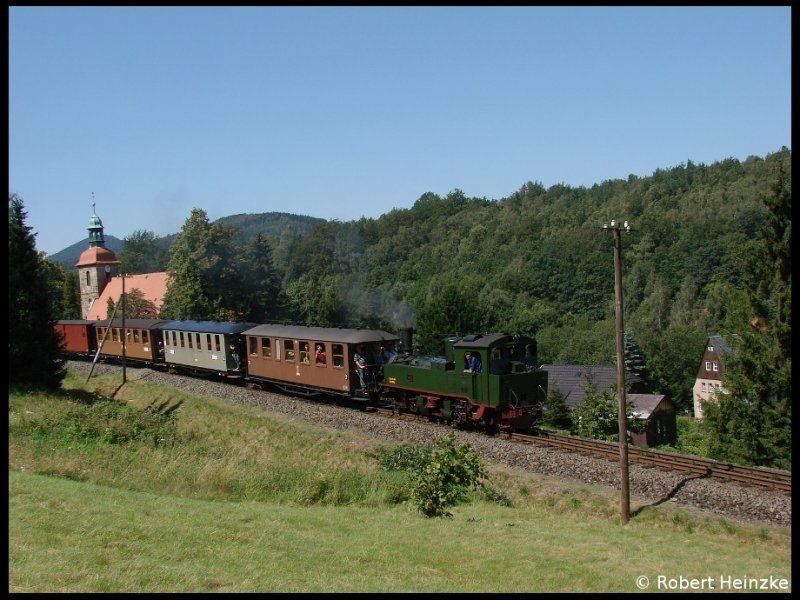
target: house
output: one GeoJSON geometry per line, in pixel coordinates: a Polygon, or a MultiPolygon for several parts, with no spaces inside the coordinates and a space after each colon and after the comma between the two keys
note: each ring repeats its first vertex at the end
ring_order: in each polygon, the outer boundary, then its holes
{"type": "Polygon", "coordinates": [[[676,408],[674,403],[661,394],[628,394],[627,399],[633,403],[633,414],[636,418],[644,420],[646,424],[645,430],[641,433],[630,433],[634,445],[645,447],[650,447],[665,444],[673,444],[677,438],[676,408]]]}
{"type": "MultiPolygon", "coordinates": [[[[645,433],[631,435],[634,444],[640,446],[648,446],[673,443],[677,436],[677,426],[675,404],[662,394],[653,394],[637,393],[642,383],[638,376],[626,372],[626,383],[632,391],[625,398],[633,403],[633,415],[646,421],[645,433]]],[[[613,392],[617,379],[616,367],[600,365],[587,366],[583,365],[542,365],[542,369],[548,371],[548,390],[557,389],[565,396],[567,407],[571,410],[581,405],[586,395],[587,375],[590,375],[598,393],[613,392]]]]}
{"type": "Polygon", "coordinates": [[[708,340],[699,367],[693,389],[694,413],[695,419],[703,419],[702,402],[713,400],[718,393],[728,393],[724,385],[724,360],[734,352],[729,340],[722,336],[710,336],[708,340]]]}

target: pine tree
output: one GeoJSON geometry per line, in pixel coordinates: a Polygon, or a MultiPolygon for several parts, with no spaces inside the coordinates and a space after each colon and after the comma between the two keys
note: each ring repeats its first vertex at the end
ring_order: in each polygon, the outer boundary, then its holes
{"type": "Polygon", "coordinates": [[[548,386],[546,406],[543,416],[544,423],[558,429],[570,430],[572,421],[567,403],[565,394],[558,388],[557,384],[548,386]]]}
{"type": "Polygon", "coordinates": [[[35,236],[25,222],[27,216],[22,198],[12,193],[9,197],[9,250],[8,254],[9,268],[9,328],[8,335],[9,357],[9,376],[11,384],[38,386],[52,389],[59,388],[65,374],[64,361],[61,357],[60,342],[55,326],[57,315],[50,288],[42,263],[43,258],[37,254],[35,247],[35,236]]]}
{"type": "Polygon", "coordinates": [[[623,331],[623,345],[625,368],[626,373],[637,377],[641,382],[637,385],[637,389],[643,392],[650,389],[648,369],[647,370],[646,362],[641,349],[630,331],[623,331]]]}
{"type": "Polygon", "coordinates": [[[719,394],[717,403],[705,403],[704,408],[711,435],[709,449],[713,458],[755,465],[783,468],[791,468],[791,188],[787,174],[782,163],[771,194],[763,199],[767,209],[766,220],[758,238],[744,248],[743,259],[744,284],[747,291],[752,317],[750,327],[734,340],[734,353],[726,365],[725,384],[730,394],[719,394]]]}
{"type": "Polygon", "coordinates": [[[283,313],[284,298],[281,291],[280,278],[273,264],[272,245],[259,231],[255,236],[242,254],[242,261],[240,265],[245,292],[246,305],[245,310],[245,320],[261,323],[280,318],[283,313]]]}

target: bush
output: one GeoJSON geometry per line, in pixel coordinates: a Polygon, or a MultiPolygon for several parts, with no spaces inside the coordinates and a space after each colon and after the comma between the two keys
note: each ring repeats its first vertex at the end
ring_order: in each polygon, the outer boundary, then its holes
{"type": "Polygon", "coordinates": [[[454,433],[450,433],[438,443],[424,469],[413,474],[413,485],[411,493],[411,501],[427,516],[452,516],[446,508],[466,499],[467,489],[481,487],[480,479],[485,476],[482,459],[476,455],[469,444],[456,445],[454,433]]]}

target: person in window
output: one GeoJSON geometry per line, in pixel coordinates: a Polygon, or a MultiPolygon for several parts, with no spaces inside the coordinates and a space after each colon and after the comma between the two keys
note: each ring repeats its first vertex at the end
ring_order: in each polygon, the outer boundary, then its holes
{"type": "Polygon", "coordinates": [[[477,356],[468,351],[466,352],[464,358],[465,362],[465,366],[464,373],[481,373],[481,363],[477,356]]]}
{"type": "Polygon", "coordinates": [[[322,365],[326,365],[326,355],[325,350],[322,344],[316,344],[315,358],[316,364],[322,365]]]}
{"type": "Polygon", "coordinates": [[[360,353],[360,347],[357,347],[353,358],[354,364],[359,377],[360,385],[362,390],[365,390],[366,388],[365,378],[367,369],[367,364],[365,359],[360,353]]]}
{"type": "Polygon", "coordinates": [[[302,342],[300,348],[300,356],[301,362],[308,364],[310,363],[308,348],[308,342],[302,342]]]}
{"type": "Polygon", "coordinates": [[[527,366],[532,367],[536,367],[536,361],[535,348],[533,344],[527,344],[525,347],[525,356],[523,357],[521,362],[527,366]]]}

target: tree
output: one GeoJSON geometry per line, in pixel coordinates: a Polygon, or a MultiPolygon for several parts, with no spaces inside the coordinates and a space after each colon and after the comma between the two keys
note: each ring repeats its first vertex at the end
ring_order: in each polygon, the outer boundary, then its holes
{"type": "MultiPolygon", "coordinates": [[[[598,392],[593,373],[589,370],[586,374],[585,396],[580,405],[572,410],[573,431],[581,437],[618,442],[619,434],[618,401],[614,387],[601,393],[598,392]]],[[[644,430],[645,423],[640,419],[634,417],[632,403],[626,397],[626,418],[629,432],[640,432],[644,430]]]]}
{"type": "Polygon", "coordinates": [[[791,468],[791,194],[791,188],[785,168],[781,162],[771,193],[762,199],[768,212],[758,238],[745,246],[742,253],[744,280],[752,316],[749,327],[734,341],[734,352],[726,365],[726,387],[730,393],[718,395],[719,405],[703,404],[711,432],[709,447],[712,457],[721,460],[733,460],[746,464],[784,468],[791,468]]]}
{"type": "Polygon", "coordinates": [[[66,319],[81,319],[80,292],[77,270],[72,269],[66,271],[63,282],[62,293],[63,300],[61,318],[66,319]]]}
{"type": "Polygon", "coordinates": [[[257,233],[241,255],[242,259],[239,268],[242,276],[245,293],[245,320],[263,323],[277,318],[283,314],[283,306],[284,302],[280,282],[280,278],[274,266],[272,248],[271,244],[261,233],[257,233]]]}
{"type": "Polygon", "coordinates": [[[559,389],[557,385],[548,386],[546,405],[542,421],[546,424],[556,428],[569,430],[572,422],[566,399],[566,395],[559,389]]]}
{"type": "Polygon", "coordinates": [[[639,387],[643,392],[650,389],[649,375],[645,359],[641,349],[630,331],[624,331],[623,336],[624,366],[626,373],[638,377],[641,382],[639,387]]]}
{"type": "Polygon", "coordinates": [[[238,264],[234,259],[236,251],[233,241],[237,237],[233,228],[218,223],[210,224],[205,210],[194,208],[170,249],[170,258],[167,270],[169,283],[161,309],[161,316],[165,318],[191,320],[214,319],[225,320],[240,319],[246,310],[242,281],[238,271],[238,264]]]}
{"type": "Polygon", "coordinates": [[[61,357],[60,340],[55,328],[57,318],[56,307],[52,300],[52,290],[45,274],[44,260],[35,250],[35,235],[27,225],[23,199],[12,192],[9,196],[9,285],[8,289],[9,325],[8,337],[9,355],[9,383],[50,388],[58,388],[65,375],[64,361],[61,357]]]}
{"type": "Polygon", "coordinates": [[[121,263],[125,265],[126,272],[133,274],[151,273],[164,271],[168,262],[168,252],[163,242],[159,241],[154,232],[147,230],[136,230],[130,236],[123,238],[123,246],[118,257],[121,263]]]}
{"type": "MultiPolygon", "coordinates": [[[[158,319],[158,309],[152,301],[146,299],[142,291],[136,287],[120,295],[117,305],[125,299],[125,318],[158,319]]],[[[108,298],[107,313],[109,317],[113,314],[116,305],[112,298],[108,298]]],[[[121,308],[117,310],[117,317],[121,317],[121,308]]]]}
{"type": "Polygon", "coordinates": [[[424,350],[437,354],[444,354],[444,339],[446,335],[458,333],[463,335],[469,333],[478,333],[481,320],[480,307],[474,294],[457,284],[450,283],[443,285],[432,284],[429,289],[429,297],[420,311],[417,319],[418,331],[416,338],[419,344],[424,350]]]}

